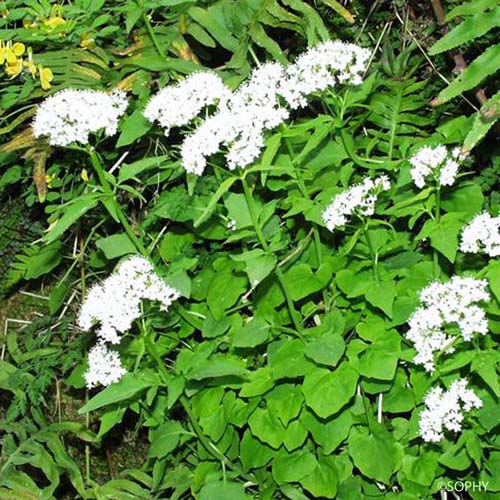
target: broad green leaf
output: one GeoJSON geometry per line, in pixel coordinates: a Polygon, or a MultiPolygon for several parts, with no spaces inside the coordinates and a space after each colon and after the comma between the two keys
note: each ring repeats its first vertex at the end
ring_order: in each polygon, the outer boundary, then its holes
{"type": "Polygon", "coordinates": [[[403,458],[402,467],[402,471],[409,480],[424,486],[430,486],[435,478],[438,459],[439,456],[436,452],[424,450],[421,448],[418,456],[411,456],[407,455],[403,458]]]}
{"type": "Polygon", "coordinates": [[[163,458],[177,447],[180,440],[181,435],[187,433],[179,422],[171,420],[164,423],[159,426],[151,432],[150,440],[151,444],[148,450],[148,457],[163,458]]]}
{"type": "Polygon", "coordinates": [[[304,351],[305,355],[317,363],[320,364],[333,367],[336,366],[345,349],[345,343],[341,335],[325,334],[306,345],[304,351]]]}
{"type": "Polygon", "coordinates": [[[168,160],[169,156],[164,155],[162,156],[156,156],[142,159],[137,161],[130,164],[122,164],[120,167],[118,177],[118,182],[121,183],[133,178],[145,171],[155,168],[159,167],[163,163],[168,160]]]}
{"type": "Polygon", "coordinates": [[[307,451],[300,450],[290,453],[283,451],[281,452],[274,458],[272,466],[272,473],[274,478],[278,484],[289,482],[295,482],[299,481],[313,472],[316,465],[316,460],[313,454],[307,451]]]}
{"type": "Polygon", "coordinates": [[[62,256],[62,246],[60,241],[53,241],[53,242],[38,249],[38,251],[28,256],[25,265],[26,270],[25,273],[25,279],[34,279],[46,274],[56,267],[61,262],[62,256]]]}
{"type": "Polygon", "coordinates": [[[245,488],[244,484],[240,482],[224,481],[212,481],[205,484],[197,496],[198,500],[251,500],[251,497],[245,493],[245,488]]]}
{"type": "Polygon", "coordinates": [[[298,416],[302,407],[303,399],[304,399],[299,387],[292,384],[282,384],[277,386],[270,392],[265,395],[268,406],[279,418],[285,427],[293,419],[298,416]]]}
{"type": "Polygon", "coordinates": [[[393,281],[381,281],[383,282],[376,283],[371,287],[365,295],[366,300],[372,305],[380,309],[390,318],[392,318],[394,300],[396,296],[396,287],[393,281]]]}
{"type": "Polygon", "coordinates": [[[279,341],[269,345],[268,350],[268,360],[272,375],[275,380],[300,376],[305,374],[313,369],[315,365],[306,359],[304,353],[305,346],[303,341],[294,338],[293,340],[279,341]]]}
{"type": "Polygon", "coordinates": [[[233,338],[233,346],[244,348],[254,347],[263,343],[268,339],[269,333],[269,326],[263,319],[255,318],[248,323],[235,331],[233,338]]]}
{"type": "Polygon", "coordinates": [[[98,239],[96,242],[96,246],[101,250],[102,250],[107,259],[110,260],[118,258],[128,254],[135,254],[137,251],[135,246],[129,238],[126,233],[117,233],[119,234],[112,235],[105,238],[98,239]]]}
{"type": "Polygon", "coordinates": [[[394,472],[395,458],[395,452],[394,439],[390,433],[383,428],[378,428],[375,433],[370,433],[366,428],[359,426],[355,426],[351,431],[348,442],[348,447],[349,453],[357,468],[367,477],[381,482],[385,484],[390,484],[390,478],[394,472]]]}
{"type": "Polygon", "coordinates": [[[79,409],[78,413],[83,414],[111,404],[130,399],[147,388],[154,386],[157,383],[150,377],[140,373],[136,374],[128,373],[123,376],[121,380],[108,386],[87,402],[83,407],[79,409]]]}
{"type": "Polygon", "coordinates": [[[246,470],[263,467],[272,459],[276,452],[264,443],[253,437],[250,431],[246,430],[240,442],[240,455],[242,463],[246,470]]]}
{"type": "Polygon", "coordinates": [[[70,227],[88,211],[96,206],[98,202],[99,194],[90,194],[81,196],[63,207],[62,211],[62,215],[46,234],[42,239],[47,243],[51,243],[55,241],[70,227]]]}
{"type": "Polygon", "coordinates": [[[226,309],[234,305],[240,296],[246,291],[247,279],[245,276],[237,275],[230,271],[218,273],[212,281],[208,290],[207,299],[207,303],[215,319],[217,320],[221,319],[226,309]]]}
{"type": "Polygon", "coordinates": [[[245,377],[247,374],[244,361],[239,359],[230,359],[222,357],[218,358],[213,357],[198,364],[191,369],[187,376],[188,379],[193,380],[200,380],[208,378],[232,376],[237,377],[245,377]]]}
{"type": "Polygon", "coordinates": [[[285,432],[284,443],[285,447],[288,451],[292,451],[302,446],[306,439],[308,434],[307,430],[299,420],[295,420],[290,422],[285,432]]]}
{"type": "Polygon", "coordinates": [[[313,409],[316,414],[323,418],[327,418],[336,413],[349,402],[355,393],[358,379],[358,373],[346,363],[343,363],[333,372],[329,370],[320,368],[314,370],[306,374],[302,389],[308,406],[313,409]]]}
{"type": "Polygon", "coordinates": [[[335,457],[320,457],[316,461],[315,467],[311,473],[300,480],[301,485],[315,497],[313,498],[335,498],[337,493],[338,474],[335,465],[335,457]]]}
{"type": "Polygon", "coordinates": [[[321,290],[326,287],[331,278],[332,274],[330,266],[327,264],[322,264],[315,274],[308,264],[300,264],[291,268],[285,275],[285,279],[290,289],[292,299],[297,301],[313,293],[321,290]]]}
{"type": "Polygon", "coordinates": [[[152,123],[144,117],[142,107],[140,107],[122,121],[120,128],[121,132],[117,142],[116,147],[123,147],[131,144],[136,140],[145,135],[152,127],[152,123]]]}
{"type": "Polygon", "coordinates": [[[202,213],[194,223],[195,228],[199,227],[202,223],[206,221],[213,212],[219,200],[229,189],[232,185],[238,178],[236,177],[230,177],[221,183],[219,187],[210,200],[208,204],[202,213]]]}
{"type": "Polygon", "coordinates": [[[465,223],[461,219],[461,214],[453,213],[443,215],[439,223],[432,219],[427,221],[417,237],[420,239],[430,237],[432,247],[439,251],[443,255],[452,263],[455,261],[458,248],[458,236],[465,223]]]}
{"type": "Polygon", "coordinates": [[[278,449],[283,441],[285,433],[285,428],[275,413],[271,409],[257,408],[251,415],[248,420],[248,423],[253,435],[265,443],[269,444],[272,448],[278,449]]]}

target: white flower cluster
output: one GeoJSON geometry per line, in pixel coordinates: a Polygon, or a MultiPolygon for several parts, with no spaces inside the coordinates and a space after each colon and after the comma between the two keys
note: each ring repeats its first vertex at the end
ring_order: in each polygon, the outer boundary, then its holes
{"type": "Polygon", "coordinates": [[[353,44],[344,43],[340,41],[328,41],[310,49],[305,53],[299,56],[295,62],[286,69],[286,76],[280,87],[280,93],[292,109],[307,106],[307,96],[325,90],[330,87],[334,87],[338,83],[345,83],[357,85],[362,83],[361,74],[365,71],[370,55],[370,51],[353,44]]]}
{"type": "Polygon", "coordinates": [[[365,178],[362,182],[337,195],[323,213],[323,219],[327,228],[331,231],[340,226],[344,225],[349,221],[349,217],[353,215],[366,216],[374,215],[375,205],[379,192],[390,190],[390,181],[387,176],[383,175],[378,178],[373,179],[369,178],[365,178]]]}
{"type": "Polygon", "coordinates": [[[444,145],[434,147],[426,146],[419,150],[410,160],[412,167],[410,174],[416,186],[420,188],[424,188],[426,178],[431,175],[440,186],[451,186],[454,182],[458,172],[459,164],[463,159],[458,148],[449,151],[444,145]]]}
{"type": "Polygon", "coordinates": [[[460,251],[465,252],[478,253],[482,248],[491,257],[496,257],[500,255],[500,217],[492,217],[489,213],[485,212],[476,216],[463,230],[461,238],[460,251]]]}
{"type": "MultiPolygon", "coordinates": [[[[200,98],[196,97],[196,79],[189,85],[179,84],[171,89],[167,87],[151,100],[144,115],[151,120],[157,119],[167,130],[174,125],[183,125],[209,103],[219,104],[215,113],[207,117],[195,131],[184,140],[181,148],[182,164],[187,172],[201,175],[206,166],[208,157],[220,151],[221,147],[228,147],[227,164],[229,169],[242,168],[252,163],[259,155],[264,145],[264,131],[276,127],[290,116],[286,105],[293,109],[306,106],[306,96],[343,82],[357,84],[361,82],[361,74],[365,69],[370,52],[355,45],[329,41],[311,49],[286,68],[277,63],[267,63],[254,70],[247,81],[234,92],[228,94],[219,81],[210,92],[206,87],[206,83],[200,84],[200,98]]],[[[201,73],[197,77],[202,83],[205,79],[214,78],[213,74],[201,73]]]]}
{"type": "Polygon", "coordinates": [[[463,412],[468,412],[474,408],[478,409],[482,406],[482,402],[471,389],[467,389],[467,381],[464,379],[460,379],[453,382],[448,391],[443,391],[442,387],[435,387],[428,393],[425,399],[426,409],[421,412],[419,424],[419,432],[424,441],[438,443],[443,437],[444,430],[458,432],[461,430],[464,417],[463,412]]]}
{"type": "Polygon", "coordinates": [[[486,290],[488,281],[467,277],[460,277],[456,276],[446,283],[435,282],[423,289],[420,294],[420,299],[423,305],[416,310],[408,321],[410,328],[406,335],[409,340],[413,342],[417,353],[414,359],[414,363],[423,365],[426,370],[430,372],[434,371],[434,354],[441,351],[448,353],[455,351],[452,345],[457,336],[449,333],[450,324],[456,324],[464,341],[470,341],[474,333],[487,334],[488,326],[484,310],[474,303],[489,300],[489,295],[486,290]]]}
{"type": "Polygon", "coordinates": [[[145,109],[144,116],[151,122],[158,121],[161,127],[165,129],[166,136],[172,127],[186,125],[194,118],[207,106],[224,102],[231,96],[231,91],[215,73],[209,72],[197,72],[178,83],[164,88],[150,100],[145,109]]]}
{"type": "MultiPolygon", "coordinates": [[[[98,339],[98,346],[107,343],[116,344],[120,342],[120,334],[130,329],[134,320],[141,316],[140,302],[145,299],[160,302],[162,310],[167,311],[172,302],[179,297],[179,292],[165,283],[154,271],[153,267],[148,260],[140,256],[132,256],[121,264],[112,275],[90,289],[82,305],[78,318],[78,325],[83,330],[88,330],[96,323],[100,323],[97,333],[98,339]]],[[[93,352],[93,358],[89,360],[89,371],[86,376],[90,380],[100,380],[103,385],[114,377],[123,374],[120,365],[112,353],[106,349],[99,349],[93,352]],[[100,374],[106,374],[106,365],[113,367],[113,372],[100,379],[100,374]],[[104,363],[106,360],[113,360],[117,362],[104,363]],[[104,365],[100,368],[101,361],[104,365]]]]}
{"type": "Polygon", "coordinates": [[[36,137],[47,137],[50,144],[56,146],[67,146],[72,143],[88,144],[89,135],[103,129],[106,135],[110,136],[116,133],[119,119],[125,111],[128,104],[125,94],[120,91],[109,93],[91,90],[78,90],[68,89],[56,93],[40,104],[33,122],[33,132],[36,137]]]}
{"type": "Polygon", "coordinates": [[[88,371],[83,375],[86,382],[86,386],[90,389],[100,384],[106,386],[118,381],[126,372],[122,365],[118,352],[108,349],[104,343],[98,343],[90,349],[88,356],[88,371]]]}

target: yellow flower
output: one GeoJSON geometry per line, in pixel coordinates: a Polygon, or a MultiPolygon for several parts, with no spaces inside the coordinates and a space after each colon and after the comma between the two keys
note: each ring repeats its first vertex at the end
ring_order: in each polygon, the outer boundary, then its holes
{"type": "Polygon", "coordinates": [[[25,47],[24,44],[17,42],[15,43],[14,43],[12,47],[12,51],[14,54],[14,55],[18,57],[23,55],[25,51],[25,47]]]}
{"type": "Polygon", "coordinates": [[[32,57],[32,49],[28,47],[28,60],[23,62],[24,67],[28,68],[28,70],[32,76],[32,77],[36,77],[37,71],[36,65],[34,63],[32,57]]]}
{"type": "Polygon", "coordinates": [[[5,71],[8,76],[12,79],[16,77],[16,76],[20,74],[23,68],[23,63],[22,59],[15,59],[13,63],[10,63],[7,59],[7,63],[5,67],[5,71]]]}
{"type": "Polygon", "coordinates": [[[39,76],[41,84],[42,89],[45,90],[49,90],[51,87],[51,83],[50,83],[53,79],[53,73],[50,68],[45,68],[44,69],[42,65],[39,65],[39,76]]]}
{"type": "Polygon", "coordinates": [[[2,41],[0,41],[0,65],[3,65],[6,59],[7,52],[7,48],[4,42],[2,41]]]}
{"type": "Polygon", "coordinates": [[[46,174],[45,177],[45,182],[48,188],[51,188],[51,184],[54,179],[54,177],[48,174],[46,174]]]}
{"type": "Polygon", "coordinates": [[[88,180],[89,180],[87,171],[84,167],[81,172],[81,177],[84,182],[88,182],[88,180]]]}
{"type": "Polygon", "coordinates": [[[81,47],[86,49],[89,48],[93,48],[95,45],[95,40],[92,34],[82,34],[80,43],[81,47]]]}
{"type": "Polygon", "coordinates": [[[50,31],[54,30],[63,25],[66,24],[66,20],[63,18],[57,15],[58,16],[53,16],[47,19],[43,19],[42,21],[44,25],[45,26],[51,29],[50,30],[50,31]]]}

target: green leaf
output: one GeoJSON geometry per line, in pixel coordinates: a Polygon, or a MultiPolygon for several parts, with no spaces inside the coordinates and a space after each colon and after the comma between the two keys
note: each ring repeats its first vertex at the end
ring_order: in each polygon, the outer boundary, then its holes
{"type": "Polygon", "coordinates": [[[385,336],[371,344],[363,353],[360,358],[358,367],[359,373],[366,377],[382,380],[391,380],[394,378],[399,358],[401,338],[394,330],[385,332],[385,336]]]}
{"type": "Polygon", "coordinates": [[[458,236],[464,225],[463,221],[461,221],[461,214],[454,213],[444,214],[439,223],[435,220],[428,220],[424,225],[417,238],[421,239],[427,237],[431,239],[431,246],[437,250],[443,255],[452,263],[454,263],[458,248],[458,236]]]}
{"type": "Polygon", "coordinates": [[[358,373],[346,363],[342,363],[334,372],[326,369],[316,369],[307,374],[305,377],[302,389],[308,406],[313,409],[316,414],[323,418],[326,418],[336,413],[346,405],[355,394],[358,378],[358,373]]]}
{"type": "Polygon", "coordinates": [[[62,254],[61,252],[62,246],[60,241],[53,241],[53,242],[40,248],[37,252],[28,256],[25,265],[25,279],[35,279],[46,274],[59,265],[62,258],[62,254]]]}
{"type": "Polygon", "coordinates": [[[475,113],[472,128],[465,138],[461,149],[463,153],[467,154],[485,137],[488,132],[497,121],[498,119],[498,115],[491,117],[487,117],[489,111],[500,105],[500,90],[486,102],[481,108],[481,110],[475,113]]]}
{"type": "Polygon", "coordinates": [[[316,460],[313,454],[307,451],[299,450],[298,451],[290,453],[282,451],[274,458],[272,466],[272,473],[274,478],[278,484],[289,482],[295,482],[299,481],[313,472],[316,465],[316,460]]]}
{"type": "Polygon", "coordinates": [[[306,439],[308,434],[307,430],[299,420],[295,420],[290,423],[287,428],[285,432],[284,443],[285,447],[288,451],[292,451],[302,446],[306,439]]]}
{"type": "Polygon", "coordinates": [[[240,453],[241,461],[246,470],[263,467],[270,461],[275,454],[274,450],[259,440],[254,438],[249,430],[246,430],[240,443],[240,453]]]}
{"type": "Polygon", "coordinates": [[[308,264],[299,264],[294,266],[284,275],[293,300],[297,301],[313,293],[321,290],[326,287],[331,278],[332,274],[331,267],[327,264],[322,264],[315,274],[308,264]]]}
{"type": "Polygon", "coordinates": [[[396,287],[394,281],[384,281],[377,283],[375,283],[365,295],[366,300],[372,305],[380,309],[390,318],[392,318],[394,300],[396,296],[396,287]]]}
{"type": "Polygon", "coordinates": [[[439,105],[477,86],[487,77],[497,72],[500,68],[500,43],[489,47],[470,64],[450,85],[440,92],[436,100],[439,105]]]}
{"type": "Polygon", "coordinates": [[[285,427],[293,419],[298,416],[302,407],[303,400],[303,396],[299,388],[292,384],[284,384],[276,386],[271,392],[266,394],[265,398],[269,407],[279,418],[285,427]]]}
{"type": "Polygon", "coordinates": [[[244,361],[236,358],[234,359],[212,357],[211,359],[203,361],[192,368],[188,374],[187,378],[191,380],[200,380],[208,378],[232,376],[239,377],[245,377],[247,374],[244,361]]]}
{"type": "Polygon", "coordinates": [[[311,473],[300,480],[301,485],[315,497],[313,498],[335,498],[337,493],[338,475],[335,465],[335,457],[322,457],[320,456],[316,462],[315,467],[311,473]]]}
{"type": "Polygon", "coordinates": [[[284,378],[291,378],[303,375],[311,370],[315,365],[306,359],[304,353],[305,346],[303,341],[298,339],[274,342],[268,346],[268,356],[269,364],[273,378],[277,380],[284,378]]]}
{"type": "Polygon", "coordinates": [[[142,107],[140,107],[122,121],[120,127],[121,133],[117,142],[116,147],[120,147],[127,146],[146,134],[151,128],[153,124],[149,120],[144,117],[142,107]]]}
{"type": "Polygon", "coordinates": [[[107,387],[87,402],[83,407],[78,410],[78,414],[83,414],[114,403],[132,398],[149,387],[156,385],[156,382],[149,376],[140,373],[136,374],[128,373],[123,376],[121,380],[107,387]]]}
{"type": "Polygon", "coordinates": [[[483,35],[492,29],[500,26],[500,8],[496,8],[493,12],[487,12],[479,13],[473,16],[456,26],[437,41],[429,50],[429,55],[435,55],[449,50],[465,44],[483,35]]]}
{"type": "Polygon", "coordinates": [[[340,335],[325,334],[309,343],[305,347],[304,352],[307,357],[320,364],[333,367],[336,365],[344,352],[345,348],[345,343],[343,339],[340,335]]]}
{"type": "Polygon", "coordinates": [[[315,442],[321,446],[323,454],[328,455],[337,449],[346,439],[354,422],[351,411],[341,411],[337,415],[326,420],[319,418],[308,409],[301,414],[300,420],[304,426],[312,435],[315,442]]]}
{"type": "Polygon", "coordinates": [[[419,452],[419,456],[414,457],[408,455],[404,456],[402,464],[402,471],[409,480],[424,486],[430,486],[435,478],[438,459],[439,455],[435,452],[431,451],[427,451],[421,448],[419,452]]]}
{"type": "Polygon", "coordinates": [[[233,345],[236,347],[245,348],[254,347],[263,343],[268,339],[269,333],[269,326],[263,319],[255,318],[241,328],[237,329],[233,338],[233,345]]]}
{"type": "Polygon", "coordinates": [[[148,457],[162,458],[174,450],[178,445],[182,434],[188,434],[179,422],[175,421],[167,421],[152,431],[150,439],[151,444],[148,450],[148,457]]]}
{"type": "Polygon", "coordinates": [[[84,195],[69,203],[62,208],[62,215],[52,228],[51,228],[43,238],[46,243],[51,243],[55,241],[70,227],[88,211],[97,205],[99,195],[95,194],[87,194],[89,195],[84,195]]]}
{"type": "Polygon", "coordinates": [[[251,497],[245,494],[245,487],[243,483],[239,483],[228,481],[212,481],[205,484],[197,496],[198,500],[251,500],[251,497]]]}
{"type": "MultiPolygon", "coordinates": [[[[122,164],[119,171],[118,178],[118,182],[121,183],[134,178],[138,175],[146,171],[151,169],[160,167],[160,165],[169,159],[169,155],[161,155],[142,159],[137,161],[130,164],[122,164]]],[[[175,162],[172,166],[176,165],[175,162]]]]}
{"type": "Polygon", "coordinates": [[[239,297],[246,291],[247,281],[246,277],[236,275],[230,271],[218,273],[212,281],[208,290],[207,299],[207,303],[215,319],[218,320],[222,318],[226,309],[235,304],[239,297]]]}
{"type": "Polygon", "coordinates": [[[383,427],[372,434],[365,427],[356,426],[351,431],[348,442],[348,447],[349,453],[357,468],[366,476],[386,484],[390,484],[390,478],[394,470],[395,462],[395,455],[394,438],[383,427]]]}
{"type": "Polygon", "coordinates": [[[269,444],[271,447],[276,449],[280,447],[283,441],[285,432],[285,428],[275,413],[271,409],[257,408],[256,409],[249,418],[248,423],[253,435],[265,443],[269,444]]]}
{"type": "Polygon", "coordinates": [[[486,384],[490,387],[497,397],[500,397],[500,385],[498,379],[497,367],[499,366],[500,357],[497,351],[481,352],[472,360],[471,370],[479,375],[486,384]]]}
{"type": "Polygon", "coordinates": [[[129,238],[126,233],[118,233],[96,241],[96,245],[104,254],[107,259],[110,260],[118,258],[128,254],[135,254],[137,251],[135,246],[129,238]]]}

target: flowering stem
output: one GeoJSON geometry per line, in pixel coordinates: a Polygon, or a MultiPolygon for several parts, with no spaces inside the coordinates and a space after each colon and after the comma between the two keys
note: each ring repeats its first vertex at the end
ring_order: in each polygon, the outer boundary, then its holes
{"type": "Polygon", "coordinates": [[[106,178],[105,173],[97,154],[93,148],[89,147],[87,151],[90,157],[91,162],[98,176],[101,185],[105,194],[108,195],[110,201],[113,205],[113,210],[111,210],[108,204],[104,204],[112,217],[116,215],[130,239],[138,250],[143,256],[147,256],[147,250],[134,232],[127,219],[121,207],[115,198],[115,196],[110,184],[106,178]]]}
{"type": "MultiPolygon", "coordinates": [[[[438,185],[436,189],[436,203],[435,220],[438,225],[440,223],[441,213],[441,197],[440,186],[438,185]]],[[[434,247],[433,252],[433,263],[434,279],[438,279],[440,274],[439,259],[438,252],[434,247]]]]}
{"type": "MultiPolygon", "coordinates": [[[[292,147],[288,140],[284,139],[285,144],[287,149],[293,166],[295,171],[295,177],[300,191],[302,195],[305,199],[311,200],[306,186],[300,174],[300,170],[295,161],[295,155],[292,147]]],[[[318,267],[318,269],[322,262],[321,241],[319,231],[316,223],[312,222],[312,228],[313,232],[314,244],[318,267]]],[[[323,302],[327,308],[327,294],[325,290],[323,290],[323,302]]]]}
{"type": "Polygon", "coordinates": [[[372,264],[375,280],[378,285],[380,281],[378,270],[378,257],[374,249],[369,232],[368,225],[368,221],[363,227],[365,237],[369,251],[372,262],[372,264]]]}
{"type": "MultiPolygon", "coordinates": [[[[244,175],[241,178],[242,184],[246,201],[254,228],[258,239],[265,252],[272,253],[265,239],[260,226],[255,208],[253,197],[249,186],[244,175]]],[[[296,330],[300,332],[302,328],[297,318],[297,313],[295,310],[294,305],[283,274],[280,268],[276,266],[275,272],[284,294],[292,321],[296,330]]]]}

